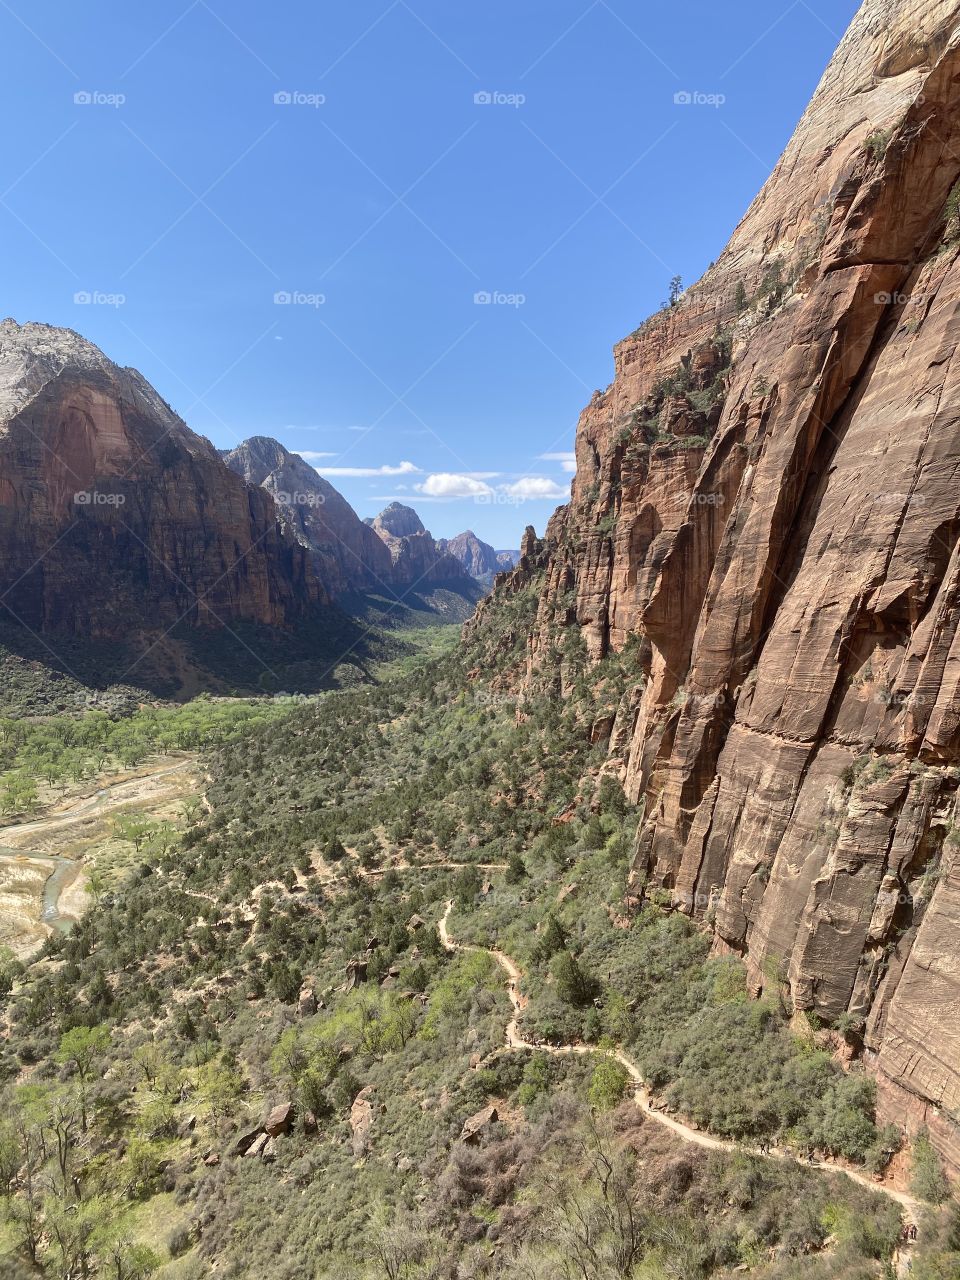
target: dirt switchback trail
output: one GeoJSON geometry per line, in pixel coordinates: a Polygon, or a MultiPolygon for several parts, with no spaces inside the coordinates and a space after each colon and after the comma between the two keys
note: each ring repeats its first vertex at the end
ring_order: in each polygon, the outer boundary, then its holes
{"type": "MultiPolygon", "coordinates": [[[[693,1128],[654,1107],[650,1091],[638,1066],[619,1048],[610,1053],[623,1067],[634,1085],[633,1101],[650,1119],[673,1132],[683,1140],[705,1149],[746,1154],[785,1161],[794,1160],[808,1168],[841,1174],[872,1191],[885,1195],[900,1205],[909,1224],[917,1224],[923,1204],[907,1193],[874,1181],[868,1176],[841,1163],[800,1160],[793,1152],[780,1148],[765,1150],[742,1143],[715,1137],[693,1128]]],[[[603,1052],[594,1046],[576,1043],[564,1045],[537,1044],[526,1039],[520,1030],[519,1021],[528,1000],[519,992],[523,974],[516,962],[503,951],[460,943],[451,937],[448,922],[455,903],[449,899],[443,916],[437,923],[442,946],[448,951],[483,952],[493,957],[508,978],[508,993],[514,1014],[506,1029],[506,1045],[508,1049],[543,1052],[559,1056],[603,1052]]],[[[905,1248],[901,1246],[900,1263],[904,1262],[905,1248]]]]}

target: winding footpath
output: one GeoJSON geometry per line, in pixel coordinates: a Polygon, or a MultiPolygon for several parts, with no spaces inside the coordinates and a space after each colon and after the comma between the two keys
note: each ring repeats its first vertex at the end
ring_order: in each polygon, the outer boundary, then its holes
{"type": "MultiPolygon", "coordinates": [[[[868,1176],[839,1162],[803,1160],[784,1148],[763,1149],[746,1144],[717,1138],[693,1128],[656,1108],[649,1089],[639,1068],[621,1049],[609,1051],[625,1070],[634,1086],[633,1100],[643,1113],[659,1125],[670,1130],[684,1141],[709,1150],[751,1154],[758,1157],[797,1162],[808,1168],[840,1174],[874,1192],[887,1196],[902,1207],[906,1226],[918,1225],[922,1202],[907,1193],[874,1181],[868,1176]]],[[[591,1045],[579,1044],[556,1045],[538,1044],[526,1039],[520,1029],[520,1019],[528,1001],[519,989],[524,974],[514,960],[502,951],[457,942],[449,933],[449,919],[454,907],[454,900],[448,900],[443,917],[437,923],[442,946],[449,952],[482,952],[491,956],[506,975],[508,994],[514,1013],[506,1029],[506,1049],[543,1052],[558,1056],[583,1055],[602,1051],[591,1045]]],[[[909,1256],[914,1242],[902,1242],[897,1257],[898,1274],[905,1275],[909,1269],[909,1256]]]]}

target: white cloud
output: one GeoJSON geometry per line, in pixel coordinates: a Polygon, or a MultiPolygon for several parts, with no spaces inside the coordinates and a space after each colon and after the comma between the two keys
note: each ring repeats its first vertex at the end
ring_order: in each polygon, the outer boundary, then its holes
{"type": "Polygon", "coordinates": [[[408,461],[402,461],[396,465],[385,464],[379,467],[339,467],[323,465],[318,466],[317,470],[326,476],[332,476],[362,478],[403,475],[420,473],[423,469],[408,461]]]}
{"type": "Polygon", "coordinates": [[[300,456],[305,460],[311,463],[320,460],[337,456],[335,453],[329,452],[307,451],[301,451],[300,456]]]}
{"type": "Polygon", "coordinates": [[[428,476],[424,482],[416,486],[418,492],[427,497],[448,499],[465,498],[473,498],[492,495],[493,491],[485,481],[469,474],[437,473],[428,476]]]}
{"type": "Polygon", "coordinates": [[[510,484],[502,486],[502,490],[508,497],[518,500],[558,500],[567,498],[569,495],[567,490],[552,479],[544,476],[526,476],[510,484]]]}
{"type": "Polygon", "coordinates": [[[576,472],[576,456],[574,452],[565,452],[548,452],[541,455],[539,460],[560,462],[563,470],[572,474],[576,472]]]}

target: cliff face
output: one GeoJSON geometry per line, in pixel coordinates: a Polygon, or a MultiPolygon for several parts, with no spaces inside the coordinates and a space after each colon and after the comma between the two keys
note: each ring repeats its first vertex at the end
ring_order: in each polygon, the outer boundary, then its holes
{"type": "Polygon", "coordinates": [[[381,589],[392,581],[392,561],[388,548],[372,529],[360,519],[343,496],[298,455],[290,452],[277,441],[266,437],[254,437],[222,455],[226,464],[252,485],[261,486],[270,493],[280,513],[285,528],[297,541],[314,553],[317,574],[329,594],[335,597],[347,592],[381,589]]]}
{"type": "Polygon", "coordinates": [[[209,442],[193,433],[136,371],[117,367],[92,345],[70,331],[6,320],[0,326],[0,598],[11,619],[36,631],[54,629],[107,638],[166,629],[178,622],[215,627],[239,619],[278,625],[289,622],[323,596],[303,548],[283,536],[271,498],[228,471],[209,442]]]}
{"type": "Polygon", "coordinates": [[[715,930],[717,944],[746,956],[756,989],[786,987],[798,1008],[853,1024],[889,1115],[927,1125],[956,1172],[960,1167],[960,480],[960,5],[954,0],[866,0],[777,167],[716,264],[683,299],[616,346],[614,382],[588,405],[579,421],[573,501],[553,517],[542,547],[526,538],[524,562],[499,592],[516,592],[536,568],[546,576],[525,679],[535,684],[558,626],[580,625],[593,658],[633,641],[637,676],[611,731],[611,752],[630,795],[646,803],[633,876],[715,930]]]}
{"type": "Polygon", "coordinates": [[[392,580],[395,586],[402,588],[423,588],[448,583],[469,582],[469,575],[459,560],[444,551],[425,528],[415,510],[395,501],[370,522],[370,527],[380,538],[388,550],[392,561],[392,580]]]}

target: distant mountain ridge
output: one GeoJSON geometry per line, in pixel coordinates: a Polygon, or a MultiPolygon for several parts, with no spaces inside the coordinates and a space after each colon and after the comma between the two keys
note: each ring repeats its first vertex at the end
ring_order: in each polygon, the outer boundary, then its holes
{"type": "Polygon", "coordinates": [[[405,598],[412,593],[429,594],[435,587],[452,588],[471,608],[482,593],[460,561],[435,541],[414,509],[394,502],[377,516],[362,521],[347,500],[305,460],[271,437],[255,436],[220,454],[227,466],[251,484],[267,491],[274,501],[285,533],[312,554],[315,573],[324,590],[335,600],[354,594],[387,594],[405,598]]]}
{"type": "Polygon", "coordinates": [[[469,581],[470,576],[460,560],[446,552],[442,545],[434,540],[415,510],[398,502],[393,502],[376,517],[368,521],[368,526],[380,537],[391,555],[394,584],[403,587],[469,581]]]}
{"type": "Polygon", "coordinates": [[[468,529],[452,538],[438,540],[438,547],[458,560],[467,572],[476,579],[491,582],[497,573],[514,568],[519,558],[519,551],[498,551],[478,537],[473,531],[468,529]]]}

